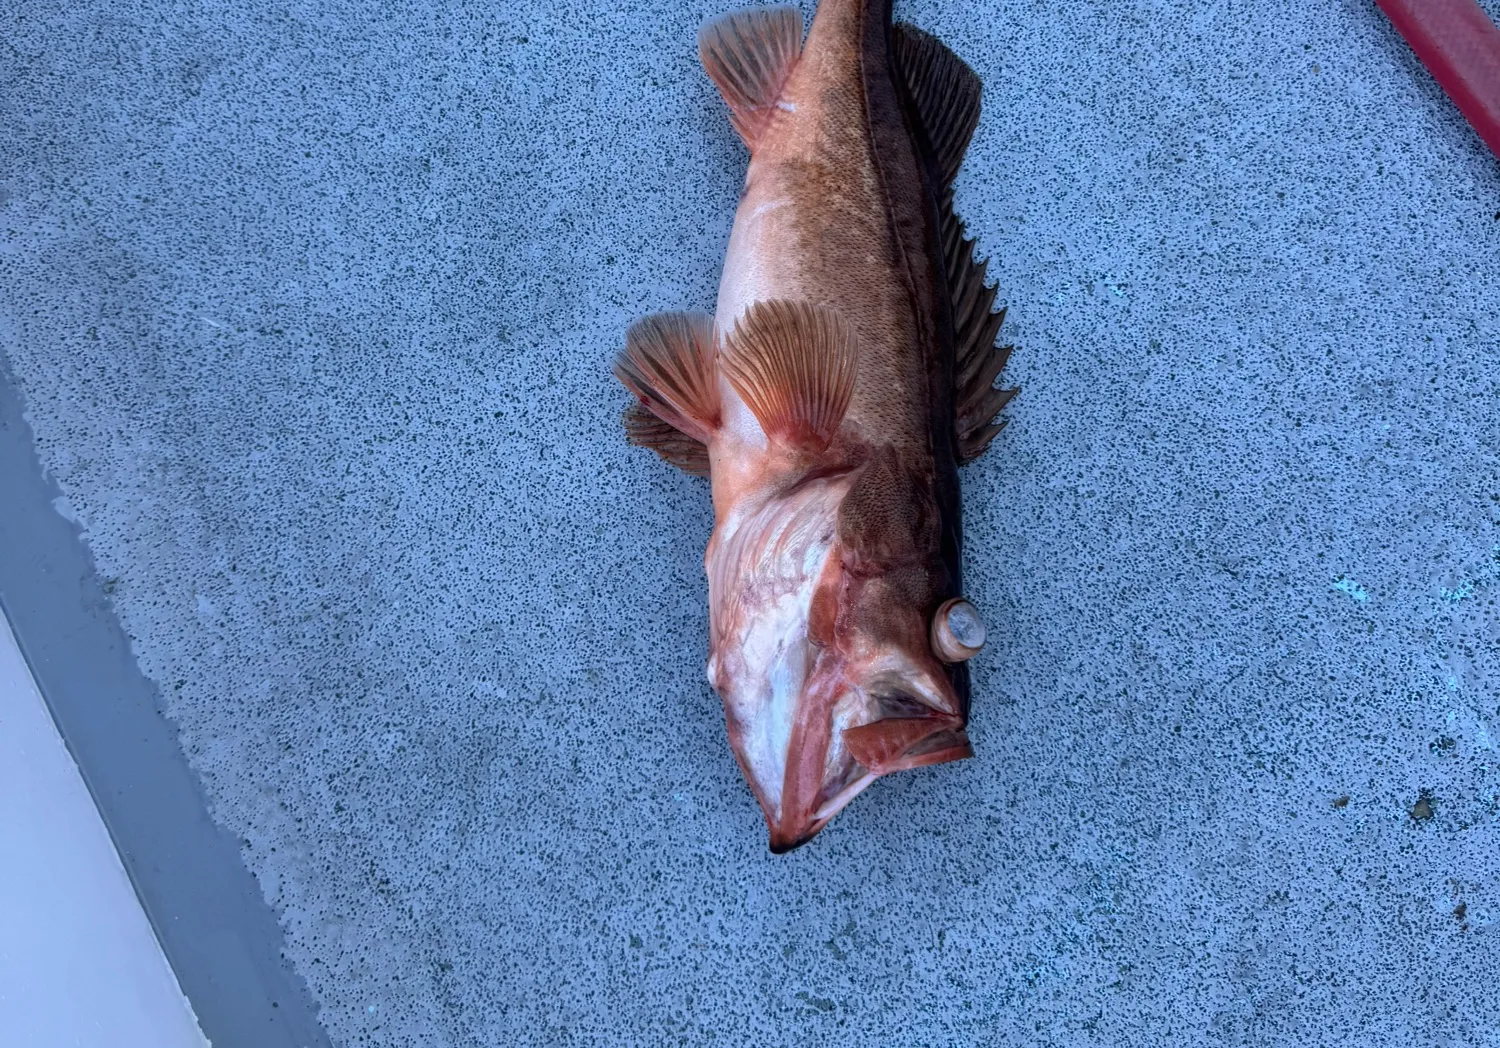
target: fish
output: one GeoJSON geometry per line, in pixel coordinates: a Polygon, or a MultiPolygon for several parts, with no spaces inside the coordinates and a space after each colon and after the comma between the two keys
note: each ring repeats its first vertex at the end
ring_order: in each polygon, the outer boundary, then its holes
{"type": "Polygon", "coordinates": [[[715,520],[704,558],[709,604],[707,679],[722,701],[730,747],[765,819],[771,851],[782,854],[805,843],[882,775],[969,758],[970,661],[988,640],[983,618],[963,593],[959,466],[984,454],[1006,423],[996,418],[1018,390],[995,386],[1012,350],[995,344],[1006,315],[954,205],[954,181],[980,116],[980,78],[938,38],[892,18],[891,0],[821,0],[805,37],[799,9],[776,5],[732,12],[704,23],[697,40],[700,58],[750,155],[713,312],[661,312],[630,324],[612,370],[634,399],[623,415],[626,439],[690,474],[709,477],[715,520]]]}

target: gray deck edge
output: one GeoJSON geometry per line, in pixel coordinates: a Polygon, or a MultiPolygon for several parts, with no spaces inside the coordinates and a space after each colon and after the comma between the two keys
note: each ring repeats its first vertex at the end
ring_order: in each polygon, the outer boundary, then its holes
{"type": "Polygon", "coordinates": [[[103,591],[78,530],[53,508],[58,491],[39,465],[18,386],[0,346],[0,602],[59,731],[80,770],[157,937],[213,1048],[327,1048],[329,1043],[305,984],[282,955],[282,929],[241,858],[237,840],[210,818],[199,783],[179,746],[176,729],[161,711],[155,686],[141,674],[122,628],[103,591]]]}

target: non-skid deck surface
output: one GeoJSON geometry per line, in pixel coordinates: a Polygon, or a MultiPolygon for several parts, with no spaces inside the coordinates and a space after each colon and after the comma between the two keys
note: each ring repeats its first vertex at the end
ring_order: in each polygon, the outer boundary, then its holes
{"type": "Polygon", "coordinates": [[[975,666],[974,760],[877,783],[808,848],[774,858],[704,681],[706,486],[623,444],[609,360],[628,322],[652,310],[711,307],[745,159],[694,53],[709,3],[199,4],[30,1],[0,15],[0,341],[26,399],[40,450],[220,823],[242,848],[336,1046],[966,1044],[1492,1046],[1500,1023],[1500,280],[1500,168],[1371,3],[906,3],[900,13],[947,40],[985,79],[987,105],[958,193],[1010,306],[1019,396],[994,451],[964,473],[968,587],[994,638],[975,666]]]}

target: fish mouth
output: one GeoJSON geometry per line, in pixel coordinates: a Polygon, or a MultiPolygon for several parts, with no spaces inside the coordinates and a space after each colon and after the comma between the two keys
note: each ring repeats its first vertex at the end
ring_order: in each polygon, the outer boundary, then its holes
{"type": "Polygon", "coordinates": [[[800,848],[811,840],[819,831],[815,829],[793,838],[787,838],[773,833],[770,839],[769,849],[772,854],[781,855],[789,853],[800,848]]]}
{"type": "Polygon", "coordinates": [[[743,719],[732,712],[751,706],[728,693],[731,746],[766,819],[771,853],[784,855],[811,840],[845,807],[881,776],[972,756],[962,704],[941,669],[899,651],[885,650],[857,658],[853,667],[844,655],[825,649],[810,649],[805,656],[811,666],[802,673],[773,674],[756,693],[767,699],[743,719]]]}
{"type": "Polygon", "coordinates": [[[837,814],[876,781],[886,775],[973,757],[973,751],[962,721],[955,718],[932,717],[889,718],[849,730],[856,733],[854,737],[844,736],[851,750],[860,749],[855,766],[857,771],[839,790],[811,811],[782,810],[779,820],[765,811],[770,836],[769,847],[772,854],[785,854],[801,847],[822,831],[837,814]]]}
{"type": "Polygon", "coordinates": [[[777,824],[770,824],[769,845],[770,852],[777,855],[786,854],[802,847],[814,838],[828,825],[837,809],[825,815],[820,812],[801,822],[800,826],[788,826],[777,824]]]}

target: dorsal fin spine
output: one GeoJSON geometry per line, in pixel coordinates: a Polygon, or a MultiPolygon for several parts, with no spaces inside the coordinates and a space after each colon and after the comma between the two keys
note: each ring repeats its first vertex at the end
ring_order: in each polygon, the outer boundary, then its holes
{"type": "Polygon", "coordinates": [[[954,334],[954,429],[961,461],[969,461],[985,449],[1004,424],[991,424],[995,414],[1014,394],[1016,390],[996,390],[992,386],[1009,357],[1010,348],[998,349],[994,345],[1005,317],[1005,310],[993,311],[997,290],[987,282],[986,263],[975,259],[975,245],[955,212],[952,185],[978,121],[980,106],[980,83],[973,71],[936,38],[907,24],[897,24],[893,30],[895,59],[916,116],[918,141],[928,150],[937,180],[939,248],[947,279],[954,334]]]}

